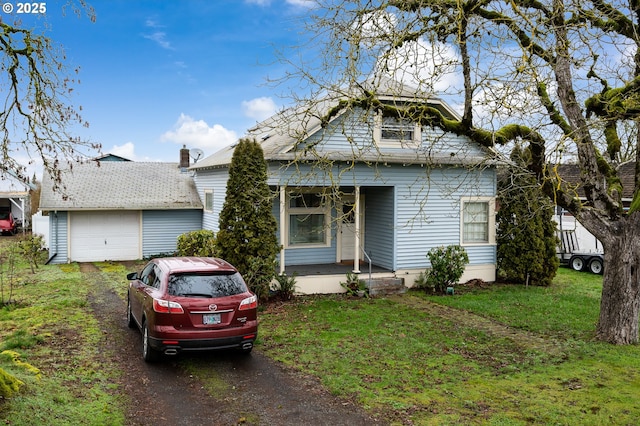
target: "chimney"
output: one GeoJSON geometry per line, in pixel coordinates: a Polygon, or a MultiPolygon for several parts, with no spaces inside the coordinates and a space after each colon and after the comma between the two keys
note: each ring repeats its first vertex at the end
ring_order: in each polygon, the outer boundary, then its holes
{"type": "Polygon", "coordinates": [[[180,162],[179,166],[181,169],[185,169],[189,167],[190,163],[190,154],[189,149],[186,148],[186,145],[183,145],[183,147],[180,151],[180,162]]]}

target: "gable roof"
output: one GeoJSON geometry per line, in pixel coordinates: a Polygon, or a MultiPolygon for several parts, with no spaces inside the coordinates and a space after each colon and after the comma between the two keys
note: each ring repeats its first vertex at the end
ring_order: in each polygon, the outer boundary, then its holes
{"type": "Polygon", "coordinates": [[[85,163],[74,163],[72,167],[62,172],[62,189],[54,192],[52,179],[45,173],[43,177],[40,204],[40,209],[44,211],[63,210],[144,210],[167,209],[202,209],[203,207],[191,175],[180,170],[178,163],[114,161],[99,162],[92,161],[85,163]]]}
{"type": "MultiPolygon", "coordinates": [[[[318,159],[302,157],[293,150],[297,143],[313,135],[321,129],[321,121],[339,102],[348,98],[351,93],[355,97],[360,97],[366,92],[374,92],[380,100],[392,102],[425,103],[441,112],[447,119],[460,120],[460,116],[443,101],[438,98],[434,98],[420,92],[415,88],[386,77],[381,77],[376,80],[370,79],[354,88],[329,95],[315,103],[300,105],[283,110],[270,117],[249,130],[245,137],[257,140],[262,146],[265,160],[288,161],[302,158],[308,160],[318,159]]],[[[406,164],[425,162],[425,155],[416,155],[416,151],[409,150],[405,153],[396,152],[385,155],[374,149],[367,153],[360,151],[355,159],[353,152],[328,152],[323,158],[328,160],[400,163],[406,164]]],[[[235,143],[192,165],[191,169],[202,169],[230,165],[235,143]]],[[[435,160],[440,164],[460,164],[461,160],[447,152],[440,156],[436,153],[429,153],[429,160],[435,160]]],[[[342,111],[333,118],[334,121],[346,111],[342,111]]],[[[480,159],[474,158],[475,163],[480,159]]]]}
{"type": "Polygon", "coordinates": [[[11,170],[5,170],[0,175],[0,197],[5,198],[23,197],[27,195],[30,190],[36,189],[36,186],[24,180],[11,170]]]}

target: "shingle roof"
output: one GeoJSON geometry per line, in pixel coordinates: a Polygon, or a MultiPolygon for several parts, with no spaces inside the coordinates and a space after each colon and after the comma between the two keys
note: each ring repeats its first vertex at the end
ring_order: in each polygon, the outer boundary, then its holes
{"type": "MultiPolygon", "coordinates": [[[[635,162],[629,162],[619,166],[618,171],[618,175],[621,181],[623,188],[622,199],[632,199],[635,187],[634,182],[635,162]]],[[[581,170],[579,165],[575,164],[560,164],[557,170],[558,174],[564,181],[577,186],[579,197],[585,197],[584,192],[581,187],[581,180],[580,176],[581,170]]]]}
{"type": "Polygon", "coordinates": [[[42,211],[63,210],[142,210],[165,209],[202,209],[202,204],[190,173],[181,171],[177,163],[137,162],[117,162],[111,161],[101,162],[92,161],[85,163],[74,163],[72,168],[64,171],[62,177],[62,189],[54,192],[52,179],[45,173],[43,177],[40,206],[42,211]]]}

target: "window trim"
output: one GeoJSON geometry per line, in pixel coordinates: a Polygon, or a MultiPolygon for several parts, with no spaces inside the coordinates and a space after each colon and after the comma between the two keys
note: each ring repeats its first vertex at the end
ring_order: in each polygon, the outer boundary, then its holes
{"type": "Polygon", "coordinates": [[[306,190],[290,190],[286,192],[285,209],[285,235],[284,248],[298,249],[301,248],[323,248],[331,246],[331,229],[330,225],[331,207],[324,196],[320,207],[291,207],[291,203],[292,196],[300,194],[318,194],[322,196],[321,190],[304,189],[306,190]],[[324,230],[325,234],[324,241],[319,243],[311,243],[291,244],[290,241],[291,230],[290,232],[291,220],[291,216],[301,214],[322,214],[324,217],[324,230]]]}
{"type": "MultiPolygon", "coordinates": [[[[374,141],[379,148],[407,148],[414,149],[419,148],[422,142],[422,135],[421,126],[417,123],[412,123],[409,121],[403,125],[408,126],[413,125],[412,132],[413,136],[411,141],[402,139],[391,139],[383,138],[382,136],[385,125],[383,120],[384,114],[380,111],[374,116],[374,122],[373,137],[374,141]]],[[[393,128],[402,128],[403,126],[401,119],[395,118],[399,124],[393,128]]]]}
{"type": "Polygon", "coordinates": [[[460,201],[460,246],[488,246],[495,245],[496,230],[495,219],[495,197],[483,196],[479,196],[475,197],[462,197],[460,201]],[[465,222],[464,215],[466,203],[486,203],[488,206],[487,235],[488,241],[465,241],[465,222]]]}

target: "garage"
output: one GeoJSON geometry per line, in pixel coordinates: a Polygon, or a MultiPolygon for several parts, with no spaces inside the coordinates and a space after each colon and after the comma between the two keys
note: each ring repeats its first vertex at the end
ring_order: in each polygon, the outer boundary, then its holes
{"type": "Polygon", "coordinates": [[[141,211],[75,211],[69,212],[69,260],[78,262],[102,260],[134,260],[142,257],[140,244],[141,238],[141,211]]]}

